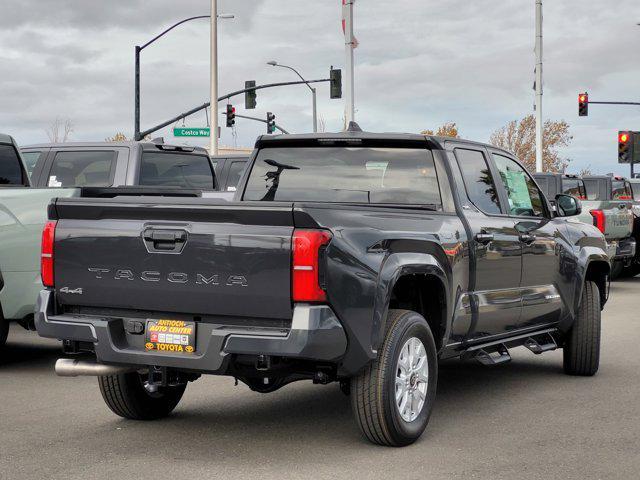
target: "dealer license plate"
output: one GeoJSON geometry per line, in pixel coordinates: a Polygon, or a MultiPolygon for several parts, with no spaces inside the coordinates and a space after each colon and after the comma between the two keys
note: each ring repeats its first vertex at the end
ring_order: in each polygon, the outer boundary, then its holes
{"type": "Polygon", "coordinates": [[[157,320],[147,320],[146,324],[145,343],[145,349],[148,351],[191,354],[195,352],[196,340],[196,323],[177,320],[159,319],[157,320]]]}

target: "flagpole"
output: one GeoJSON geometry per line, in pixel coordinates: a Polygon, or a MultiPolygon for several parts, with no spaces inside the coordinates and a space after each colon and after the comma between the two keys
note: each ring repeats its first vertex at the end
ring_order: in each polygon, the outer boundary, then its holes
{"type": "Polygon", "coordinates": [[[346,80],[345,109],[345,122],[347,127],[351,121],[355,121],[355,99],[354,90],[355,86],[354,75],[354,55],[355,41],[353,23],[353,11],[355,0],[342,0],[343,4],[343,16],[345,40],[346,68],[346,80]]]}
{"type": "Polygon", "coordinates": [[[535,44],[536,62],[536,66],[535,70],[536,76],[536,100],[535,104],[536,116],[536,172],[543,172],[543,112],[542,108],[543,94],[543,57],[542,0],[536,0],[536,9],[535,13],[536,19],[536,40],[535,44]]]}

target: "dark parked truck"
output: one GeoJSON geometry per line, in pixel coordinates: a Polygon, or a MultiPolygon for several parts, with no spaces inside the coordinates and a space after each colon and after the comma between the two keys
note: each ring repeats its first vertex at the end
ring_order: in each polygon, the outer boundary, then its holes
{"type": "Polygon", "coordinates": [[[523,345],[536,354],[563,347],[565,373],[592,376],[599,368],[600,312],[606,301],[609,266],[604,237],[595,227],[563,218],[580,213],[580,201],[562,194],[555,198],[558,208],[555,214],[531,177],[511,154],[483,144],[418,135],[374,134],[352,131],[338,134],[261,137],[236,193],[236,202],[224,204],[201,198],[56,199],[49,207],[49,220],[43,234],[42,274],[46,287],[39,296],[36,326],[42,336],[62,339],[65,351],[78,357],[58,360],[55,371],[62,376],[96,375],[105,402],[116,414],[129,419],[154,419],[168,415],[177,405],[187,385],[203,374],[229,375],[247,384],[253,391],[268,393],[296,380],[310,379],[317,383],[340,382],[343,392],[350,393],[356,420],[367,439],[383,445],[408,445],[419,437],[427,425],[435,401],[439,359],[461,357],[492,365],[510,360],[509,349],[523,345]]]}

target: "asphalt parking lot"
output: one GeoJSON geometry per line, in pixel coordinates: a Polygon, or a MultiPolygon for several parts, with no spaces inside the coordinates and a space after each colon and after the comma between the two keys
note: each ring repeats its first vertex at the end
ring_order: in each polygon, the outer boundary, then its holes
{"type": "Polygon", "coordinates": [[[603,315],[603,348],[600,372],[593,378],[566,377],[562,372],[560,351],[536,357],[523,348],[513,351],[512,363],[492,368],[455,361],[441,365],[437,402],[428,430],[415,445],[401,449],[372,446],[362,439],[352,419],[349,402],[336,385],[318,386],[299,382],[270,395],[255,394],[242,384],[236,387],[230,378],[206,377],[189,386],[180,405],[169,419],[151,423],[128,422],[113,415],[104,405],[95,378],[57,378],[52,366],[59,353],[58,344],[13,327],[0,367],[0,479],[189,478],[481,478],[633,479],[640,470],[640,317],[638,313],[640,278],[612,284],[611,300],[603,315]]]}

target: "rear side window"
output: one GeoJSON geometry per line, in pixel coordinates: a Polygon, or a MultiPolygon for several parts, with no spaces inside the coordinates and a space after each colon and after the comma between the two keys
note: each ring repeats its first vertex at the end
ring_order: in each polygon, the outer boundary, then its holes
{"type": "Polygon", "coordinates": [[[227,179],[227,191],[236,191],[237,186],[244,171],[246,166],[247,162],[241,161],[235,161],[231,163],[227,179]]]}
{"type": "Polygon", "coordinates": [[[113,175],[115,168],[116,151],[65,151],[56,153],[47,183],[48,187],[82,187],[86,186],[99,187],[104,187],[111,186],[113,182],[113,175]]]}
{"type": "Polygon", "coordinates": [[[25,185],[25,180],[23,177],[23,170],[20,161],[20,159],[15,149],[12,145],[0,145],[0,185],[25,185]]]}
{"type": "Polygon", "coordinates": [[[399,148],[341,147],[318,147],[312,148],[301,147],[297,148],[269,148],[260,150],[252,169],[244,195],[243,200],[276,201],[348,202],[358,203],[428,205],[441,209],[441,197],[432,153],[426,149],[399,148]]]}
{"type": "Polygon", "coordinates": [[[640,183],[636,182],[630,183],[634,198],[636,201],[640,200],[640,183]]]}
{"type": "Polygon", "coordinates": [[[573,178],[565,178],[562,180],[563,192],[565,194],[570,195],[582,200],[587,199],[586,190],[584,183],[581,179],[573,178]]]}
{"type": "Polygon", "coordinates": [[[612,200],[631,200],[633,197],[630,185],[628,181],[624,180],[613,180],[612,185],[612,200]]]}
{"type": "Polygon", "coordinates": [[[214,189],[214,178],[213,167],[208,156],[177,153],[143,152],[140,173],[139,184],[151,186],[171,186],[183,188],[190,188],[208,190],[214,189]]]}
{"type": "Polygon", "coordinates": [[[36,166],[42,155],[42,151],[33,151],[29,152],[22,152],[22,156],[30,179],[36,166]]]}
{"type": "Polygon", "coordinates": [[[455,154],[459,164],[469,198],[474,204],[478,208],[485,213],[490,214],[501,214],[501,209],[497,191],[494,180],[485,158],[482,152],[474,150],[462,149],[455,149],[455,154]]]}

